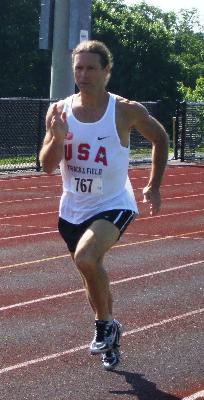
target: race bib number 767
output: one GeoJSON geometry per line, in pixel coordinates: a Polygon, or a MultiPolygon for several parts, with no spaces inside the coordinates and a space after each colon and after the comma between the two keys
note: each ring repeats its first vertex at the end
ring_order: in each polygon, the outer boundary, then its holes
{"type": "Polygon", "coordinates": [[[102,194],[103,192],[102,183],[102,179],[101,177],[87,178],[76,177],[72,176],[71,179],[71,188],[72,192],[76,193],[93,194],[102,194]]]}

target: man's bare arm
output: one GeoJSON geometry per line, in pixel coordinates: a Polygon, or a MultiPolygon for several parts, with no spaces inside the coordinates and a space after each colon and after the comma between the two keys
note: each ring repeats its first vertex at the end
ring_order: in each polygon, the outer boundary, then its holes
{"type": "Polygon", "coordinates": [[[168,157],[168,144],[169,146],[168,136],[164,128],[156,119],[149,115],[146,109],[141,105],[136,104],[135,116],[133,126],[135,128],[149,141],[152,143],[152,165],[149,180],[147,185],[143,190],[144,198],[144,202],[150,202],[150,211],[151,215],[156,214],[160,209],[161,203],[160,194],[159,190],[164,172],[167,163],[168,157]]]}
{"type": "Polygon", "coordinates": [[[48,173],[52,173],[58,166],[60,162],[63,157],[64,145],[64,137],[68,130],[66,119],[66,114],[62,112],[63,104],[61,103],[55,104],[50,106],[47,113],[46,120],[46,133],[42,148],[40,152],[40,156],[39,156],[42,167],[44,171],[48,173]]]}

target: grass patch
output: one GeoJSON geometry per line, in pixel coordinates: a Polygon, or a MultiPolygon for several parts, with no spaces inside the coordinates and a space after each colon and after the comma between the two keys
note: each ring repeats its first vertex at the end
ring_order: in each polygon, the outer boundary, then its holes
{"type": "Polygon", "coordinates": [[[36,161],[36,156],[34,155],[30,156],[16,156],[1,158],[0,161],[0,166],[15,165],[22,165],[26,164],[35,163],[36,161]]]}

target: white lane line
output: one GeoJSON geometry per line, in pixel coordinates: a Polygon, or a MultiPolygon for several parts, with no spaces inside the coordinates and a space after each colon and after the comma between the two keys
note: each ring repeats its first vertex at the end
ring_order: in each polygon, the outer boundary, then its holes
{"type": "MultiPolygon", "coordinates": [[[[57,172],[53,174],[39,174],[34,176],[32,175],[24,176],[12,177],[6,176],[6,178],[2,178],[1,177],[0,182],[20,181],[24,181],[32,179],[35,180],[59,178],[61,179],[61,174],[57,172]]],[[[182,173],[168,174],[169,170],[167,169],[165,176],[166,178],[171,177],[186,176],[186,171],[182,173]]],[[[189,169],[187,166],[188,170],[188,176],[195,175],[200,175],[204,173],[203,170],[202,170],[198,172],[193,172],[190,167],[189,169]]],[[[129,174],[132,175],[132,171],[135,176],[135,172],[136,170],[138,174],[139,173],[139,169],[131,168],[130,166],[129,170],[129,174]]],[[[144,178],[148,179],[149,177],[147,174],[146,176],[138,177],[133,177],[133,179],[137,179],[144,178]]],[[[177,168],[175,166],[172,168],[176,168],[176,172],[182,168],[187,168],[182,166],[177,168]]],[[[168,165],[169,169],[171,169],[172,165],[168,165]]],[[[146,170],[148,168],[142,168],[146,170]]]]}
{"type": "MultiPolygon", "coordinates": [[[[182,183],[184,182],[179,183],[169,184],[164,184],[161,186],[161,190],[163,188],[169,187],[180,186],[184,187],[182,186],[187,186],[192,185],[190,186],[197,184],[203,184],[203,181],[198,181],[194,182],[190,182],[182,183]]],[[[134,191],[141,190],[143,190],[143,187],[138,187],[135,189],[134,187],[134,191]]]]}
{"type": "Polygon", "coordinates": [[[203,207],[202,209],[189,210],[185,211],[181,211],[173,213],[166,214],[162,214],[153,216],[143,217],[139,217],[135,222],[137,221],[138,224],[138,221],[143,220],[158,218],[168,217],[187,214],[190,213],[195,213],[204,211],[203,207]]]}
{"type": "MultiPolygon", "coordinates": [[[[158,238],[162,236],[158,234],[139,233],[137,233],[137,236],[146,237],[156,237],[158,238]]],[[[135,232],[124,232],[123,235],[131,236],[135,236],[136,235],[135,232]]]]}
{"type": "MultiPolygon", "coordinates": [[[[27,226],[20,224],[14,224],[11,222],[9,223],[1,223],[0,226],[11,227],[25,228],[25,227],[30,229],[31,228],[38,228],[39,230],[39,225],[25,225],[27,226]]],[[[41,226],[42,229],[53,229],[53,227],[51,226],[41,226]]]]}
{"type": "Polygon", "coordinates": [[[61,293],[49,296],[44,296],[46,297],[39,298],[32,300],[14,304],[8,306],[4,306],[0,308],[0,312],[12,309],[24,307],[30,305],[35,304],[54,299],[61,298],[77,294],[78,293],[82,293],[86,290],[84,289],[78,289],[72,291],[61,293]]]}
{"type": "MultiPolygon", "coordinates": [[[[61,195],[57,195],[53,196],[53,195],[51,196],[46,196],[29,198],[21,199],[9,200],[1,201],[0,204],[17,203],[19,203],[29,201],[47,200],[52,199],[57,199],[61,197],[61,195]]],[[[179,199],[185,198],[185,199],[198,197],[203,196],[204,196],[204,194],[200,193],[198,193],[198,194],[178,196],[168,197],[164,197],[162,198],[163,202],[166,201],[171,200],[171,201],[179,199]]],[[[143,203],[143,200],[139,200],[136,202],[140,203],[143,203]]],[[[6,217],[9,218],[13,218],[11,217],[6,217]]],[[[135,190],[137,190],[136,188],[135,190]]],[[[18,217],[17,215],[16,217],[18,217]]]]}
{"type": "MultiPolygon", "coordinates": [[[[53,174],[41,174],[33,176],[33,175],[24,176],[12,177],[6,176],[6,178],[1,178],[0,181],[1,182],[24,181],[32,179],[35,180],[47,179],[51,179],[56,178],[56,177],[61,179],[61,177],[60,173],[57,172],[53,174]]],[[[167,169],[165,176],[166,178],[171,177],[186,176],[186,172],[184,173],[169,174],[167,169]]],[[[202,170],[198,172],[194,172],[188,168],[188,176],[193,175],[200,175],[204,173],[203,170],[202,170]]],[[[133,168],[129,168],[129,174],[132,175],[132,171],[135,176],[135,171],[139,172],[138,168],[137,170],[133,168]]],[[[148,179],[149,177],[147,174],[146,176],[138,177],[132,177],[132,179],[137,179],[144,178],[148,179]]],[[[180,167],[176,170],[178,170],[182,167],[180,167]]],[[[171,168],[171,166],[168,167],[171,168]]]]}
{"type": "Polygon", "coordinates": [[[4,179],[0,179],[1,182],[7,182],[18,181],[20,182],[22,180],[27,181],[25,180],[35,179],[33,180],[37,179],[37,180],[45,178],[44,179],[52,178],[51,179],[58,177],[61,179],[61,175],[58,173],[55,174],[43,175],[31,176],[33,175],[27,176],[23,176],[15,177],[9,177],[4,179]]]}
{"type": "Polygon", "coordinates": [[[56,256],[49,257],[41,259],[40,259],[29,261],[13,264],[2,266],[0,266],[0,270],[10,269],[12,268],[24,266],[28,265],[37,264],[44,262],[52,261],[56,259],[66,258],[71,257],[71,255],[67,253],[67,254],[56,256]]]}
{"type": "Polygon", "coordinates": [[[20,218],[36,216],[51,214],[57,213],[59,211],[55,210],[54,211],[50,211],[35,213],[23,214],[10,216],[0,217],[0,220],[12,219],[16,218],[20,218]]]}
{"type": "Polygon", "coordinates": [[[158,322],[147,325],[144,327],[140,327],[123,333],[123,336],[128,336],[136,333],[139,332],[150,329],[151,328],[158,327],[170,322],[177,321],[181,319],[195,315],[204,312],[204,308],[200,309],[199,309],[188,312],[184,314],[182,314],[166,319],[162,320],[158,322]]]}
{"type": "Polygon", "coordinates": [[[202,181],[198,181],[194,182],[186,182],[182,183],[184,182],[171,184],[166,184],[162,185],[162,189],[164,187],[172,187],[177,186],[192,185],[190,186],[197,184],[203,184],[204,182],[202,181]]]}
{"type": "MultiPolygon", "coordinates": [[[[197,197],[204,196],[204,193],[197,193],[199,194],[185,195],[180,196],[166,197],[162,197],[162,201],[164,202],[164,201],[181,199],[195,198],[197,197]]],[[[141,202],[143,201],[138,201],[141,202]]]]}
{"type": "Polygon", "coordinates": [[[163,200],[167,200],[182,199],[187,199],[193,197],[195,197],[204,196],[204,193],[199,193],[195,194],[189,194],[185,196],[179,196],[167,197],[163,197],[163,200]]]}
{"type": "Polygon", "coordinates": [[[182,239],[186,239],[186,240],[190,239],[194,241],[203,241],[204,239],[204,237],[192,237],[194,238],[190,237],[186,236],[187,237],[181,237],[182,239]]]}
{"type": "Polygon", "coordinates": [[[18,190],[31,190],[36,189],[47,188],[51,189],[49,188],[60,187],[61,189],[62,185],[60,184],[55,184],[51,185],[46,185],[32,186],[26,187],[28,186],[22,187],[6,188],[2,188],[1,192],[10,191],[14,191],[16,192],[18,190]]]}
{"type": "Polygon", "coordinates": [[[202,390],[200,391],[195,393],[189,396],[182,399],[183,400],[192,400],[201,399],[203,400],[204,398],[204,390],[202,390]]]}
{"type": "MultiPolygon", "coordinates": [[[[89,344],[85,344],[85,345],[80,346],[63,351],[51,354],[46,355],[42,357],[37,358],[13,365],[3,368],[0,369],[0,375],[29,366],[30,365],[34,365],[54,359],[67,355],[71,354],[76,353],[85,349],[89,348],[89,344]]],[[[192,311],[172,317],[150,324],[131,330],[123,333],[123,336],[127,336],[135,334],[139,332],[142,332],[150,329],[159,327],[166,324],[196,315],[201,313],[204,312],[204,308],[202,309],[192,310],[192,311]]]]}
{"type": "MultiPolygon", "coordinates": [[[[21,176],[14,178],[10,177],[12,178],[7,177],[3,179],[2,177],[0,180],[0,182],[8,182],[19,181],[17,182],[32,180],[50,179],[57,178],[61,179],[61,175],[58,173],[50,175],[26,176],[21,176]]],[[[131,180],[147,179],[150,177],[147,175],[143,176],[139,176],[135,177],[134,169],[130,168],[129,171],[129,175],[131,180]],[[133,175],[132,173],[133,171],[133,175]]],[[[178,176],[186,176],[186,173],[170,174],[168,174],[168,170],[165,175],[166,180],[169,177],[174,177],[178,178],[178,176]]],[[[202,171],[196,172],[192,172],[188,170],[188,176],[202,175],[204,172],[202,171]]]]}
{"type": "Polygon", "coordinates": [[[185,233],[180,234],[176,235],[170,235],[162,237],[159,237],[154,239],[150,239],[146,240],[122,244],[113,246],[111,249],[112,250],[119,247],[126,247],[134,245],[144,244],[153,242],[157,242],[160,241],[173,239],[178,238],[185,239],[186,236],[194,235],[197,234],[204,233],[204,231],[202,230],[198,230],[200,231],[197,231],[185,233]]]}
{"type": "Polygon", "coordinates": [[[0,238],[0,241],[3,240],[1,241],[5,240],[14,239],[26,237],[31,237],[35,236],[48,234],[55,233],[59,233],[59,231],[57,230],[52,230],[54,231],[49,231],[41,232],[26,234],[13,236],[0,238]]]}
{"type": "MultiPolygon", "coordinates": [[[[166,181],[169,177],[174,177],[178,178],[178,176],[185,176],[186,178],[186,173],[174,174],[168,174],[168,171],[165,175],[165,177],[166,181]]],[[[129,173],[129,176],[131,180],[147,179],[149,178],[148,174],[147,176],[142,176],[136,177],[129,173]]],[[[204,174],[204,172],[202,171],[194,173],[190,173],[188,170],[188,177],[190,176],[199,175],[199,176],[203,174],[204,174]]]]}
{"type": "Polygon", "coordinates": [[[60,195],[56,195],[54,196],[47,196],[37,197],[21,199],[9,200],[1,201],[0,204],[17,203],[26,202],[24,201],[44,200],[51,199],[53,200],[61,197],[60,195]]]}
{"type": "MultiPolygon", "coordinates": [[[[31,198],[22,199],[8,200],[0,201],[0,204],[16,203],[21,202],[37,200],[50,199],[56,199],[61,197],[61,195],[57,195],[53,196],[46,196],[31,198]]],[[[32,187],[22,187],[11,189],[2,189],[2,191],[23,190],[35,189],[44,188],[49,188],[57,186],[61,186],[61,184],[57,184],[59,185],[46,186],[32,187]]],[[[174,184],[170,185],[171,184],[166,185],[162,185],[162,187],[160,188],[177,186],[184,185],[192,185],[192,181],[187,183],[174,184]]],[[[143,187],[139,187],[135,188],[133,186],[133,191],[136,192],[143,190],[143,187]]],[[[203,184],[203,182],[193,182],[193,184],[203,184]]],[[[191,197],[191,195],[187,196],[177,197],[178,198],[187,197],[191,197]]],[[[165,198],[162,199],[165,200],[165,198]]]]}
{"type": "MultiPolygon", "coordinates": [[[[204,260],[194,262],[178,266],[151,272],[126,278],[121,279],[109,282],[111,283],[109,284],[113,286],[115,285],[145,278],[166,273],[183,269],[194,266],[199,266],[200,264],[204,264],[204,260]]],[[[82,289],[78,289],[70,291],[69,291],[53,295],[43,297],[23,302],[9,305],[7,306],[0,307],[0,312],[16,308],[18,308],[38,303],[51,300],[53,299],[66,297],[72,295],[73,295],[84,292],[86,290],[82,289]]]]}

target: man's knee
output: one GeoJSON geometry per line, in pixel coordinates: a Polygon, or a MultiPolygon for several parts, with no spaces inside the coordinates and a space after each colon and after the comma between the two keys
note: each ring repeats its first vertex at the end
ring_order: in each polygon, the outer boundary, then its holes
{"type": "Polygon", "coordinates": [[[78,269],[86,276],[93,273],[93,272],[96,268],[97,264],[99,260],[97,257],[96,253],[92,247],[91,248],[87,246],[88,247],[83,247],[79,249],[76,249],[74,256],[74,261],[78,269]]]}

